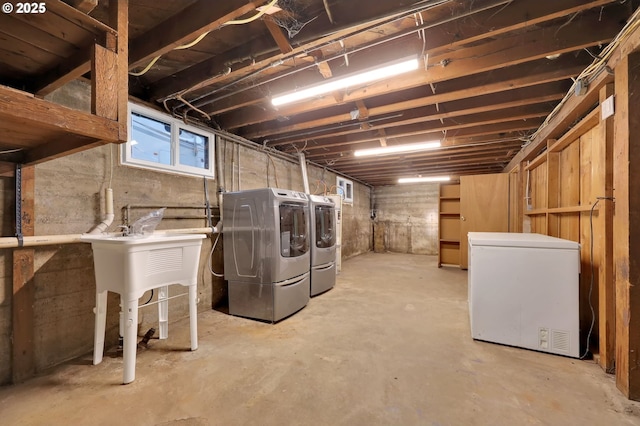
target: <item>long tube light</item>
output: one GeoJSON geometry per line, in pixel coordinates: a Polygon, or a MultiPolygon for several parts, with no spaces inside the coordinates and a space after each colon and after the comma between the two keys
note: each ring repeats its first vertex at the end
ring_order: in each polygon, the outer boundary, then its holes
{"type": "Polygon", "coordinates": [[[422,151],[438,148],[442,145],[440,141],[429,141],[427,142],[411,144],[395,145],[375,148],[358,150],[354,151],[354,156],[358,157],[380,155],[386,155],[398,153],[422,151]]]}
{"type": "Polygon", "coordinates": [[[406,178],[402,178],[398,179],[398,183],[410,183],[433,182],[443,182],[450,181],[450,177],[448,176],[438,176],[434,177],[426,177],[406,178]]]}
{"type": "Polygon", "coordinates": [[[408,60],[404,60],[380,67],[372,70],[366,71],[349,76],[332,80],[325,83],[310,87],[305,89],[274,97],[271,102],[274,106],[278,106],[314,97],[346,88],[351,86],[360,85],[374,81],[387,78],[418,69],[419,65],[418,58],[413,58],[408,60]]]}

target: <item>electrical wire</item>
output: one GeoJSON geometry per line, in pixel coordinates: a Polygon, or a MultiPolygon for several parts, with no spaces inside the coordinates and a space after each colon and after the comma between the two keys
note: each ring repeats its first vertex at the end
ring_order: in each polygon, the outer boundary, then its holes
{"type": "Polygon", "coordinates": [[[599,75],[604,71],[607,71],[607,62],[613,53],[621,43],[629,37],[640,25],[640,7],[633,14],[620,32],[616,36],[602,51],[600,55],[588,66],[582,72],[573,82],[571,87],[565,96],[551,112],[540,126],[521,147],[525,147],[532,142],[558,113],[574,92],[578,81],[582,81],[590,84],[599,75]]]}
{"type": "MultiPolygon", "coordinates": [[[[271,163],[273,167],[274,173],[274,178],[277,189],[279,186],[277,175],[277,171],[275,163],[271,155],[267,151],[266,155],[267,153],[268,158],[271,163]]],[[[267,170],[268,172],[268,168],[267,166],[267,170]]]]}
{"type": "Polygon", "coordinates": [[[150,62],[142,71],[138,72],[129,72],[130,75],[135,76],[141,76],[147,73],[151,68],[161,57],[161,55],[158,55],[150,61],[150,62]]]}
{"type": "MultiPolygon", "coordinates": [[[[233,20],[222,24],[221,27],[229,25],[237,25],[244,24],[255,21],[265,14],[278,0],[274,0],[260,11],[255,15],[249,18],[241,20],[233,20]]],[[[204,39],[212,30],[207,31],[199,36],[193,41],[189,43],[175,47],[173,50],[179,50],[186,49],[190,48],[194,46],[204,39]]],[[[130,75],[135,76],[141,76],[147,73],[153,66],[161,57],[163,55],[158,55],[152,59],[148,65],[142,70],[138,72],[129,72],[130,75]]],[[[200,112],[197,108],[193,108],[195,109],[200,112]]]]}
{"type": "Polygon", "coordinates": [[[142,307],[148,305],[151,301],[153,299],[154,293],[154,289],[150,289],[151,293],[149,299],[144,303],[140,305],[138,305],[138,307],[142,307]]]}
{"type": "Polygon", "coordinates": [[[14,148],[16,149],[11,149],[0,151],[0,154],[6,154],[11,153],[18,152],[23,150],[23,148],[14,148]]]}
{"type": "Polygon", "coordinates": [[[251,17],[246,19],[236,20],[229,21],[223,24],[222,25],[222,26],[231,25],[239,25],[249,23],[254,21],[258,19],[262,16],[277,3],[278,0],[274,0],[269,3],[269,4],[265,6],[255,15],[251,17]]]}
{"type": "Polygon", "coordinates": [[[590,209],[589,219],[590,229],[590,283],[588,295],[588,300],[592,318],[586,341],[586,345],[584,353],[579,359],[584,359],[589,352],[589,344],[595,321],[595,312],[592,301],[592,296],[594,284],[594,247],[593,215],[593,213],[600,200],[613,200],[613,197],[597,197],[595,202],[590,209]]]}

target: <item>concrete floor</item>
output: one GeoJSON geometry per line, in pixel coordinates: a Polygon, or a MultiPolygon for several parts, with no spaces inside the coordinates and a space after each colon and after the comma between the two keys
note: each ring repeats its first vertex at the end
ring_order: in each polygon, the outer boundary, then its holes
{"type": "Polygon", "coordinates": [[[437,268],[434,256],[368,253],[345,262],[335,289],[311,300],[306,308],[275,326],[211,311],[199,314],[199,350],[189,352],[188,321],[171,324],[167,341],[152,340],[149,350],[139,350],[135,382],[122,386],[122,360],[112,353],[99,366],[91,366],[91,353],[20,385],[0,388],[0,423],[6,425],[108,425],[119,424],[146,425],[579,425],[640,425],[640,404],[626,399],[616,390],[614,378],[590,362],[475,341],[470,338],[466,298],[466,272],[453,268],[437,268]]]}

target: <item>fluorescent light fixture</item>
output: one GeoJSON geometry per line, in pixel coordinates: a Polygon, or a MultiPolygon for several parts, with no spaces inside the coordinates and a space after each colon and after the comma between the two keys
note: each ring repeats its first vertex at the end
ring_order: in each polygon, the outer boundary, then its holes
{"type": "Polygon", "coordinates": [[[398,153],[421,151],[438,148],[442,145],[440,141],[431,141],[427,142],[410,144],[387,146],[376,148],[357,150],[354,153],[355,157],[381,155],[386,155],[398,153]]]}
{"type": "Polygon", "coordinates": [[[375,69],[336,79],[314,86],[305,89],[274,97],[272,101],[273,106],[278,106],[299,101],[346,88],[351,86],[360,85],[374,81],[383,79],[418,69],[420,63],[416,57],[411,59],[405,60],[380,67],[375,69]]]}
{"type": "Polygon", "coordinates": [[[398,183],[409,183],[432,182],[443,182],[450,181],[450,177],[448,176],[438,176],[434,177],[426,177],[406,178],[402,178],[398,179],[398,183]]]}

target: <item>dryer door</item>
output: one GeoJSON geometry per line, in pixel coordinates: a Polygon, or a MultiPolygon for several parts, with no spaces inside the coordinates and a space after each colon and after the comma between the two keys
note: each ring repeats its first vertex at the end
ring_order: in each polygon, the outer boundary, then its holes
{"type": "Polygon", "coordinates": [[[288,202],[280,204],[279,208],[280,218],[280,255],[285,258],[292,258],[304,255],[309,249],[309,240],[307,220],[308,220],[308,209],[306,204],[288,202]]]}

